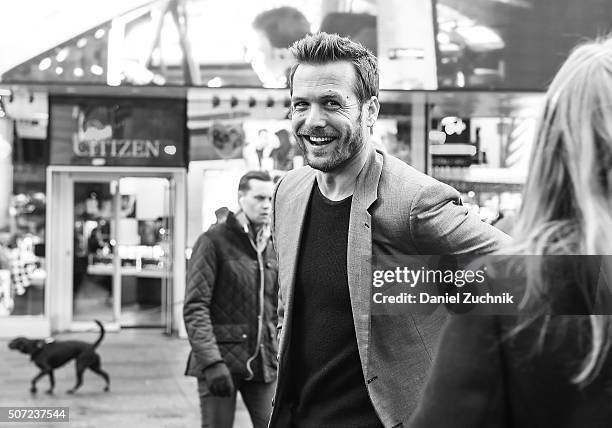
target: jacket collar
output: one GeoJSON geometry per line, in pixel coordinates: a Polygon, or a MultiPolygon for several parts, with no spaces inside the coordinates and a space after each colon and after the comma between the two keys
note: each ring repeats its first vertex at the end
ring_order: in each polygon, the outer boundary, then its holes
{"type": "Polygon", "coordinates": [[[371,146],[369,155],[361,171],[357,177],[354,193],[353,197],[359,200],[359,205],[367,210],[378,199],[378,186],[382,170],[384,156],[382,152],[371,146]]]}
{"type": "Polygon", "coordinates": [[[378,197],[378,188],[384,160],[384,155],[372,147],[368,158],[357,178],[351,208],[348,236],[347,259],[347,270],[349,290],[351,298],[351,305],[359,353],[365,376],[369,375],[368,358],[370,335],[371,295],[372,265],[372,217],[369,210],[378,197]]]}
{"type": "Polygon", "coordinates": [[[239,211],[235,213],[229,212],[226,221],[227,226],[237,231],[244,233],[249,233],[250,229],[249,226],[249,222],[246,216],[243,211],[239,211]]]}
{"type": "Polygon", "coordinates": [[[228,227],[231,227],[240,232],[248,235],[249,240],[250,240],[257,252],[261,252],[265,250],[271,235],[270,224],[265,224],[256,232],[252,224],[248,219],[245,213],[241,210],[234,214],[230,212],[228,215],[227,221],[228,227]]]}

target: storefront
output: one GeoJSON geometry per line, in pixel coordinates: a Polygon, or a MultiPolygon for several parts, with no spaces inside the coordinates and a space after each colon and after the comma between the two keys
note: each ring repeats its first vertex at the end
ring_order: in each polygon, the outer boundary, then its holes
{"type": "MultiPolygon", "coordinates": [[[[7,317],[0,317],[2,335],[27,334],[43,335],[53,331],[79,330],[91,328],[94,318],[103,321],[109,330],[125,327],[158,327],[169,333],[182,328],[180,311],[185,279],[186,159],[185,129],[186,107],[184,99],[172,99],[51,96],[48,101],[49,120],[48,131],[49,156],[46,168],[46,189],[41,194],[44,202],[43,217],[27,230],[12,227],[15,252],[19,251],[28,284],[24,293],[10,289],[7,295],[14,299],[7,317]]],[[[10,287],[15,287],[15,280],[10,280],[10,287]]],[[[25,189],[23,195],[32,194],[25,189]]]]}

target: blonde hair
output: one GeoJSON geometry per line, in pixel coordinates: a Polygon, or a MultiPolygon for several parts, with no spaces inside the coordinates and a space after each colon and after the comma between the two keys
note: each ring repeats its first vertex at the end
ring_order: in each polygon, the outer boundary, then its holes
{"type": "MultiPolygon", "coordinates": [[[[612,37],[609,36],[580,45],[573,50],[554,78],[546,94],[546,103],[539,124],[532,152],[530,171],[524,191],[523,203],[515,229],[516,252],[520,254],[547,255],[579,254],[583,255],[612,254],[612,37]]],[[[582,386],[591,382],[599,372],[612,343],[612,315],[590,315],[590,349],[572,381],[582,386]]],[[[555,284],[545,278],[544,266],[530,268],[524,302],[540,300],[555,293],[555,284]]]]}

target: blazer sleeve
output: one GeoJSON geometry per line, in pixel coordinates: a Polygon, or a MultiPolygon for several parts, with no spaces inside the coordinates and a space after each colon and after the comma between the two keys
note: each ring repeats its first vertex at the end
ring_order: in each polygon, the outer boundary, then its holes
{"type": "Polygon", "coordinates": [[[433,255],[442,254],[483,254],[490,253],[510,244],[510,237],[496,228],[483,222],[476,214],[470,212],[461,202],[459,193],[451,187],[441,182],[435,182],[420,188],[412,202],[410,212],[410,231],[413,241],[421,254],[433,255]]]}
{"type": "Polygon", "coordinates": [[[203,233],[198,239],[194,247],[187,271],[187,280],[183,313],[187,334],[196,359],[204,368],[223,360],[219,350],[213,330],[210,314],[210,310],[216,275],[216,254],[213,242],[203,233]]]}
{"type": "Polygon", "coordinates": [[[275,229],[276,221],[276,214],[277,210],[276,203],[278,190],[282,182],[284,177],[283,177],[276,183],[273,194],[271,224],[271,231],[272,241],[277,260],[277,265],[279,269],[279,274],[277,280],[278,290],[277,313],[276,325],[277,331],[277,340],[280,340],[280,336],[282,329],[284,318],[284,305],[282,295],[282,288],[280,285],[280,266],[279,253],[277,245],[276,228],[275,229]]]}
{"type": "Polygon", "coordinates": [[[507,419],[504,389],[504,378],[501,349],[494,316],[454,315],[450,316],[444,329],[429,377],[420,399],[419,403],[408,424],[409,428],[505,428],[507,419]]]}

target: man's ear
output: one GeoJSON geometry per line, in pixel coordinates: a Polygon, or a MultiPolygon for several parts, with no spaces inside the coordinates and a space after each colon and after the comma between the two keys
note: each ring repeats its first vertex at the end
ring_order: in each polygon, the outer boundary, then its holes
{"type": "Polygon", "coordinates": [[[372,96],[365,104],[366,109],[365,116],[365,122],[368,127],[372,127],[375,123],[378,117],[380,109],[380,104],[376,96],[372,96]]]}

